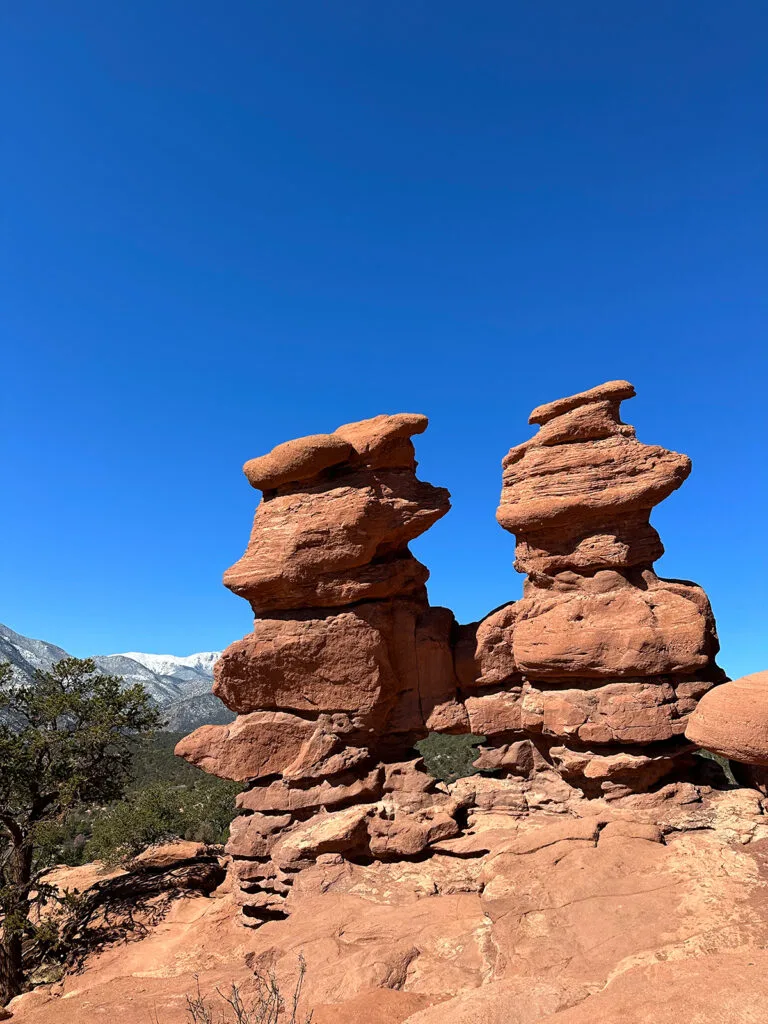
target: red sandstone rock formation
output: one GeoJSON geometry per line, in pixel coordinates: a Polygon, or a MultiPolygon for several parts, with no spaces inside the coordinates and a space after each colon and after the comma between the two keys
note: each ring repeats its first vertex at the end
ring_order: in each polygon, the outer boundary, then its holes
{"type": "Polygon", "coordinates": [[[528,574],[523,599],[498,609],[477,625],[458,627],[449,609],[429,607],[424,586],[428,573],[407,546],[449,510],[448,492],[418,480],[411,436],[426,429],[426,417],[409,414],[382,416],[283,444],[245,465],[246,477],[263,492],[246,553],[225,575],[225,585],[250,602],[257,616],[253,632],[227,649],[216,665],[214,691],[239,716],[231,726],[206,726],[180,742],[176,752],[213,774],[247,783],[229,845],[246,921],[258,922],[281,911],[296,874],[323,853],[383,860],[411,857],[455,839],[474,807],[520,814],[540,806],[567,806],[587,797],[617,798],[652,787],[674,770],[686,749],[685,721],[697,702],[723,676],[713,660],[718,648],[713,616],[704,592],[692,583],[658,579],[651,566],[664,549],[649,521],[651,509],[681,484],[691,470],[688,457],[636,441],[634,429],[619,420],[620,401],[635,395],[632,386],[619,380],[538,408],[530,415],[539,432],[505,457],[499,523],[517,535],[517,570],[528,574]],[[429,732],[475,733],[487,739],[476,766],[507,778],[502,788],[483,779],[462,780],[452,788],[433,782],[411,747],[429,732]]]}
{"type": "Polygon", "coordinates": [[[347,425],[330,435],[315,435],[281,444],[266,456],[248,461],[243,469],[252,485],[265,493],[257,512],[246,554],[225,573],[224,582],[233,592],[249,600],[256,615],[268,615],[287,610],[341,607],[365,600],[420,595],[429,571],[409,553],[407,545],[449,510],[449,492],[418,480],[411,436],[426,429],[426,417],[402,413],[347,425]]]}
{"type": "Polygon", "coordinates": [[[764,790],[768,782],[768,672],[764,671],[751,674],[728,683],[707,694],[689,717],[686,729],[686,737],[700,747],[740,763],[762,769],[751,776],[750,781],[759,783],[764,790]]]}
{"type": "Polygon", "coordinates": [[[411,436],[427,428],[424,416],[400,413],[346,425],[333,433],[289,441],[243,467],[250,482],[263,491],[246,554],[224,575],[226,585],[250,602],[257,616],[252,633],[229,647],[216,666],[214,691],[239,716],[231,726],[205,726],[181,742],[176,752],[209,772],[250,784],[239,803],[244,814],[234,822],[228,850],[233,856],[246,918],[259,920],[280,907],[295,872],[323,852],[393,857],[420,852],[429,842],[458,833],[455,815],[460,803],[438,788],[416,761],[396,771],[393,766],[429,728],[468,731],[468,714],[458,699],[451,644],[454,621],[449,610],[429,607],[424,586],[429,571],[409,553],[408,544],[449,510],[449,492],[418,480],[411,436]]]}
{"type": "Polygon", "coordinates": [[[517,536],[517,570],[528,574],[522,600],[496,611],[477,627],[474,656],[476,696],[467,700],[471,727],[499,741],[532,736],[546,764],[590,795],[626,792],[647,787],[675,767],[675,756],[684,750],[685,719],[701,696],[725,677],[713,662],[718,646],[713,616],[705,593],[693,583],[659,579],[651,565],[664,551],[649,521],[651,509],[682,483],[691,469],[688,457],[637,441],[634,429],[619,419],[620,402],[635,395],[631,384],[617,380],[535,409],[529,420],[540,427],[534,438],[512,449],[505,459],[498,522],[517,536]]]}
{"type": "MultiPolygon", "coordinates": [[[[104,943],[103,923],[96,919],[83,941],[93,950],[77,969],[18,998],[9,1006],[14,1024],[90,1024],[114,1019],[123,1024],[190,1024],[185,999],[198,989],[223,1011],[216,989],[226,993],[235,981],[248,1004],[257,985],[253,971],[273,971],[284,995],[291,999],[301,951],[307,963],[299,1019],[313,1010],[313,1024],[707,1024],[763,1024],[768,996],[768,906],[765,899],[768,823],[759,794],[747,789],[712,790],[686,785],[616,801],[582,801],[570,816],[542,810],[525,816],[476,808],[463,835],[434,842],[434,855],[415,863],[391,862],[352,863],[333,853],[322,854],[298,876],[288,895],[289,917],[246,934],[238,923],[237,895],[226,882],[209,896],[180,875],[198,854],[194,843],[149,852],[149,871],[103,871],[103,864],[53,869],[45,882],[88,899],[108,884],[124,892],[151,884],[158,901],[136,916],[147,925],[127,942],[104,943]]],[[[509,793],[507,780],[485,778],[486,792],[509,793]]],[[[259,862],[236,860],[237,869],[251,872],[259,862]]]]}

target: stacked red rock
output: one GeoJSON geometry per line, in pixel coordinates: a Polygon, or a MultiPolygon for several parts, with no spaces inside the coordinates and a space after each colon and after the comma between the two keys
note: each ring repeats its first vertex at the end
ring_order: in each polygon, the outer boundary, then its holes
{"type": "Polygon", "coordinates": [[[466,730],[466,714],[457,700],[450,641],[454,618],[446,609],[430,608],[426,596],[427,569],[409,552],[408,544],[449,510],[449,492],[418,480],[411,436],[426,429],[426,417],[400,414],[344,425],[334,433],[291,440],[243,467],[251,484],[263,491],[246,554],[224,574],[225,585],[250,602],[256,615],[254,631],[226,650],[216,665],[214,691],[238,716],[231,726],[205,726],[181,742],[176,752],[205,770],[250,785],[238,800],[242,813],[233,824],[228,848],[243,889],[244,913],[259,920],[280,907],[295,870],[321,852],[394,856],[457,832],[454,805],[415,764],[397,764],[415,740],[426,734],[426,723],[466,730]]]}
{"type": "Polygon", "coordinates": [[[295,873],[322,854],[383,858],[413,857],[459,833],[461,812],[476,808],[519,814],[542,804],[561,808],[586,796],[616,797],[651,787],[676,767],[680,754],[693,747],[683,739],[686,719],[704,693],[725,677],[713,662],[718,647],[713,617],[704,591],[692,583],[659,579],[651,567],[664,549],[649,521],[651,509],[682,483],[691,469],[688,457],[640,442],[619,416],[619,405],[635,391],[620,380],[533,410],[538,433],[505,457],[499,522],[517,535],[517,570],[527,574],[523,599],[498,609],[477,625],[458,627],[449,609],[429,607],[425,587],[428,573],[407,546],[449,510],[449,492],[418,480],[411,436],[426,429],[426,417],[409,414],[383,416],[284,444],[244,466],[249,481],[263,492],[247,551],[225,575],[225,584],[250,602],[256,615],[253,632],[227,649],[216,666],[214,691],[238,716],[232,725],[202,727],[179,744],[177,753],[215,775],[246,783],[228,845],[247,921],[260,921],[281,909],[295,873]],[[496,778],[463,779],[451,789],[430,779],[411,747],[429,732],[475,733],[488,739],[476,765],[496,778]]]}
{"type": "MultiPolygon", "coordinates": [[[[636,393],[627,381],[615,381],[535,409],[529,421],[540,426],[534,438],[512,449],[503,461],[503,486],[497,521],[517,536],[516,568],[527,575],[523,599],[493,613],[477,627],[472,670],[475,694],[466,700],[472,731],[489,736],[504,752],[483,755],[500,766],[519,770],[521,736],[533,737],[537,755],[589,795],[645,788],[670,771],[684,746],[685,719],[701,696],[724,677],[713,661],[719,646],[708,598],[696,584],[657,578],[651,564],[664,552],[658,535],[649,522],[650,510],[684,482],[692,467],[686,456],[637,441],[634,429],[620,420],[619,404],[636,393]]],[[[527,771],[532,754],[528,744],[522,768],[527,771]]]]}

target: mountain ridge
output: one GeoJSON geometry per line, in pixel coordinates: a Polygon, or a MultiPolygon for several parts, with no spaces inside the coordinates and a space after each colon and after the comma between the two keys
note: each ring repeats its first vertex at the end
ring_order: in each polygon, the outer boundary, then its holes
{"type": "MultiPolygon", "coordinates": [[[[174,731],[189,731],[203,724],[221,724],[232,720],[234,716],[211,692],[214,665],[221,652],[207,651],[184,656],[132,652],[92,656],[97,668],[104,673],[122,677],[127,685],[141,683],[164,713],[167,729],[174,731]]],[[[19,683],[33,683],[36,670],[49,670],[57,661],[69,656],[66,650],[54,644],[24,636],[0,622],[0,660],[11,662],[14,677],[19,683]]]]}

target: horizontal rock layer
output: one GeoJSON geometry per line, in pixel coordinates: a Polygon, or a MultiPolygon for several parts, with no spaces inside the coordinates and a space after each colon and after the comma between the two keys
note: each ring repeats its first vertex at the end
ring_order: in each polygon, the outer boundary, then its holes
{"type": "Polygon", "coordinates": [[[328,483],[321,483],[262,501],[257,510],[249,544],[244,556],[224,574],[224,583],[235,593],[249,600],[257,616],[278,610],[341,606],[361,601],[411,593],[422,587],[429,573],[407,550],[408,541],[415,539],[449,510],[448,492],[417,480],[407,471],[379,470],[357,472],[328,483]]]}

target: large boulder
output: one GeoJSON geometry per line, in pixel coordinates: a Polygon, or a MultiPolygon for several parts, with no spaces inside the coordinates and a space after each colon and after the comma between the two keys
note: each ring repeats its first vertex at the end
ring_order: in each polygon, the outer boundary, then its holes
{"type": "Polygon", "coordinates": [[[648,568],[631,579],[616,570],[601,570],[590,576],[564,572],[543,586],[527,584],[523,599],[516,604],[512,644],[517,667],[530,678],[591,677],[636,677],[699,672],[708,666],[718,649],[713,617],[704,591],[692,584],[660,579],[648,568]]]}
{"type": "Polygon", "coordinates": [[[263,618],[255,620],[253,632],[228,647],[215,665],[214,693],[231,709],[242,714],[260,709],[275,708],[304,712],[341,711],[367,715],[378,705],[392,702],[399,689],[384,636],[370,621],[370,611],[352,608],[334,613],[295,612],[288,618],[263,618]]]}
{"type": "Polygon", "coordinates": [[[739,762],[768,767],[768,671],[761,671],[740,678],[718,687],[705,695],[687,719],[686,738],[700,747],[739,762]]]}

